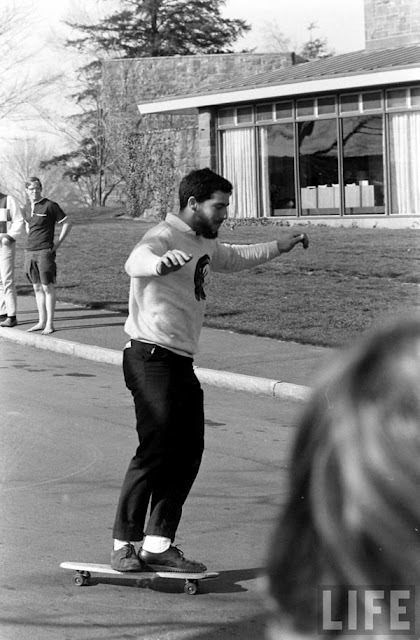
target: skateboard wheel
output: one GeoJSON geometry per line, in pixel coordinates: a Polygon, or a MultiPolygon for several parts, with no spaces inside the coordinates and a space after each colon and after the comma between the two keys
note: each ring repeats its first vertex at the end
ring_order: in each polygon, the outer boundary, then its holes
{"type": "Polygon", "coordinates": [[[76,574],[74,577],[74,582],[76,586],[80,587],[84,586],[87,582],[86,578],[82,575],[80,574],[76,574]]]}
{"type": "Polygon", "coordinates": [[[194,595],[197,593],[198,589],[198,582],[196,581],[186,581],[185,585],[184,586],[184,592],[189,595],[194,595]]]}
{"type": "Polygon", "coordinates": [[[74,576],[74,581],[75,585],[80,587],[88,584],[90,579],[91,575],[88,571],[84,572],[79,571],[81,572],[77,572],[74,576]]]}

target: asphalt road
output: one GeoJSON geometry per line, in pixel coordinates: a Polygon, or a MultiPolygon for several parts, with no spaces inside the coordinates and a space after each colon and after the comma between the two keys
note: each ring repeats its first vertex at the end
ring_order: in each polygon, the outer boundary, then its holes
{"type": "Polygon", "coordinates": [[[113,516],[123,475],[135,448],[134,411],[119,368],[15,344],[0,340],[0,542],[0,640],[72,640],[78,638],[93,640],[181,640],[263,639],[265,618],[260,575],[263,568],[272,525],[284,496],[288,455],[301,403],[206,387],[206,450],[199,476],[185,507],[177,543],[187,556],[203,561],[210,570],[221,572],[217,579],[202,584],[199,595],[184,595],[180,581],[155,583],[153,589],[138,588],[133,581],[103,579],[88,587],[75,587],[71,573],[58,568],[61,561],[109,562],[113,516]]]}

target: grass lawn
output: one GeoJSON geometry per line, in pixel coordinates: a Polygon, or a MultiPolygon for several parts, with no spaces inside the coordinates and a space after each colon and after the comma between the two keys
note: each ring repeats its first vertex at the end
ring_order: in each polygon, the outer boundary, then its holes
{"type": "MultiPolygon", "coordinates": [[[[301,246],[271,262],[251,270],[233,274],[213,274],[208,287],[207,326],[263,336],[325,346],[341,345],[388,316],[420,307],[420,230],[337,228],[310,226],[303,227],[309,234],[311,245],[306,252],[301,246]]],[[[133,247],[152,224],[115,216],[115,211],[90,212],[86,210],[71,213],[75,225],[58,254],[57,298],[61,300],[92,307],[105,307],[127,314],[129,279],[123,269],[123,265],[133,247]]],[[[247,224],[221,230],[220,239],[230,243],[254,243],[275,239],[287,230],[277,225],[247,224]]],[[[17,281],[19,294],[31,293],[32,288],[27,282],[23,272],[23,250],[20,246],[17,257],[17,281]]]]}

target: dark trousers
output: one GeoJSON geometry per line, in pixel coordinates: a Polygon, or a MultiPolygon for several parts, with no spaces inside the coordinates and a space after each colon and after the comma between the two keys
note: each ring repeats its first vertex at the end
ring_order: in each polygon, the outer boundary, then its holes
{"type": "Polygon", "coordinates": [[[139,444],[135,455],[129,465],[122,487],[113,530],[113,537],[120,540],[135,541],[141,540],[144,534],[165,536],[173,541],[181,517],[182,507],[190,491],[199,469],[204,447],[204,424],[203,393],[199,382],[194,372],[192,359],[180,356],[158,346],[131,340],[131,346],[124,349],[123,366],[125,381],[134,398],[139,444]],[[150,516],[145,530],[144,526],[150,503],[150,516]]]}

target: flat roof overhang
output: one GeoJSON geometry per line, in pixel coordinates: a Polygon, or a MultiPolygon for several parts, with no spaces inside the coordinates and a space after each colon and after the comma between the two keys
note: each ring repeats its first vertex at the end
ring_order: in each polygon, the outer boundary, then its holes
{"type": "Polygon", "coordinates": [[[137,104],[141,115],[162,113],[177,114],[195,113],[197,109],[239,103],[274,99],[318,93],[343,91],[378,87],[383,85],[402,84],[420,81],[420,66],[339,76],[309,80],[308,79],[273,85],[198,95],[179,96],[137,104]]]}

